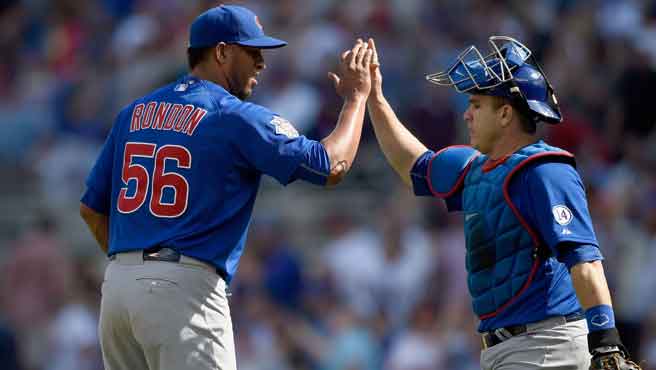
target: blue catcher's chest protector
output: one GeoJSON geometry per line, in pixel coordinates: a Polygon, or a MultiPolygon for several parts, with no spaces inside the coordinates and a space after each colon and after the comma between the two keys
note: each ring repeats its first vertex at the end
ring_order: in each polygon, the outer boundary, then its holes
{"type": "Polygon", "coordinates": [[[570,154],[562,150],[539,142],[523,148],[509,156],[503,163],[491,169],[485,169],[484,165],[489,157],[482,155],[473,160],[471,167],[465,178],[463,193],[464,224],[466,243],[466,267],[468,274],[468,286],[471,294],[474,312],[482,319],[494,317],[517,298],[530,284],[539,266],[541,250],[549,250],[526,222],[513,204],[508,191],[511,179],[520,169],[538,159],[550,161],[570,154]]]}

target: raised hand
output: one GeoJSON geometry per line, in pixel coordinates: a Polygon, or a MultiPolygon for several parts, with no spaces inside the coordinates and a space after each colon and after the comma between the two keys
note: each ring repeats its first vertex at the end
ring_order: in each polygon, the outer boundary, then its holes
{"type": "Polygon", "coordinates": [[[369,48],[369,44],[364,42],[359,38],[353,48],[342,53],[340,57],[340,61],[338,73],[329,72],[329,76],[333,81],[337,93],[344,99],[366,99],[370,93],[371,87],[371,80],[370,67],[373,55],[373,51],[369,48]]]}
{"type": "Polygon", "coordinates": [[[371,37],[368,41],[369,50],[373,52],[372,61],[370,65],[371,83],[371,93],[375,96],[382,96],[382,74],[380,70],[380,65],[378,56],[374,40],[371,37]]]}

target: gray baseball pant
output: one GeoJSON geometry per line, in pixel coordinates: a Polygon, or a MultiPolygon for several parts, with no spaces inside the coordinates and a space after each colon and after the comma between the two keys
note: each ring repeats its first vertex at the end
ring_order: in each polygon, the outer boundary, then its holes
{"type": "Polygon", "coordinates": [[[587,343],[587,325],[584,319],[567,323],[563,317],[556,317],[527,325],[527,332],[513,337],[496,345],[481,351],[480,363],[483,370],[556,369],[563,370],[589,370],[590,358],[587,343]]]}
{"type": "Polygon", "coordinates": [[[224,280],[217,275],[213,267],[198,260],[182,256],[180,263],[153,261],[144,261],[142,251],[117,254],[107,267],[103,284],[99,330],[100,341],[106,370],[236,370],[236,364],[233,331],[224,280]]]}

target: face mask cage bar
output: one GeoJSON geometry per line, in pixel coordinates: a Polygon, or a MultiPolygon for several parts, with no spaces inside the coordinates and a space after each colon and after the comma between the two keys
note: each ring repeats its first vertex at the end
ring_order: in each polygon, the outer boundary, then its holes
{"type": "Polygon", "coordinates": [[[512,71],[526,62],[531,56],[531,51],[524,45],[511,37],[503,36],[491,36],[488,40],[492,50],[486,57],[473,45],[467,48],[457,56],[456,61],[445,71],[427,75],[426,79],[430,82],[442,86],[453,86],[458,92],[463,93],[474,89],[483,90],[493,88],[513,79],[512,71]]]}

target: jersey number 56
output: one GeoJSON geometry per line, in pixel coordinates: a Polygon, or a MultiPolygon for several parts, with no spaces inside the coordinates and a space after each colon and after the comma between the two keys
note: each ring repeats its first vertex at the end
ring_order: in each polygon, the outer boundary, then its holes
{"type": "Polygon", "coordinates": [[[125,145],[122,172],[122,179],[125,186],[121,188],[118,196],[117,207],[119,212],[127,214],[137,211],[145,202],[149,191],[151,192],[149,207],[150,212],[155,216],[168,218],[177,217],[183,214],[187,208],[189,189],[189,185],[184,176],[175,172],[165,172],[166,159],[177,161],[177,168],[191,169],[191,154],[186,147],[175,145],[164,145],[158,148],[156,144],[139,142],[127,142],[125,145]],[[134,157],[154,158],[154,167],[152,173],[152,184],[150,184],[151,177],[148,170],[140,164],[132,163],[134,157]],[[173,202],[169,203],[163,201],[162,197],[165,188],[173,189],[173,202]],[[136,182],[136,190],[133,195],[128,196],[128,184],[131,180],[136,182]]]}

